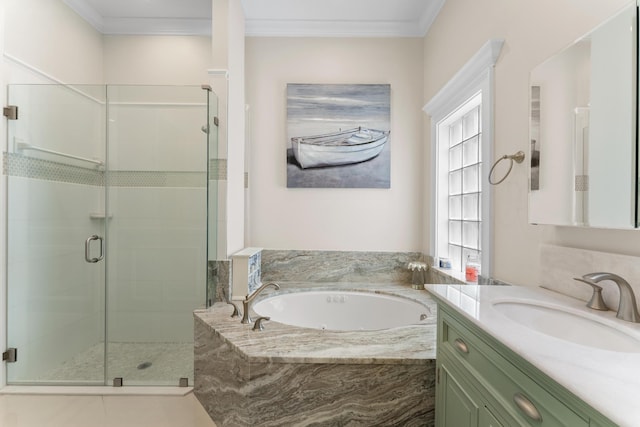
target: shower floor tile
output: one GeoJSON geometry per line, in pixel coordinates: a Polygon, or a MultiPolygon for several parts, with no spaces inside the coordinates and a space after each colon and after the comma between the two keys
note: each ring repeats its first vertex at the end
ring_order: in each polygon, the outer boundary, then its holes
{"type": "MultiPolygon", "coordinates": [[[[178,385],[179,378],[189,378],[189,384],[193,384],[193,343],[108,343],[107,376],[109,385],[112,378],[121,377],[125,385],[178,385]]],[[[40,378],[43,382],[62,383],[80,383],[93,382],[102,383],[104,379],[104,343],[99,343],[63,363],[40,378]]]]}

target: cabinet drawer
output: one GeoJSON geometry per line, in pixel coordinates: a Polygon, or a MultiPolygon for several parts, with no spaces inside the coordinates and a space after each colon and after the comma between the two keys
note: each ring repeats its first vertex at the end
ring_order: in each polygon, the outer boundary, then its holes
{"type": "Polygon", "coordinates": [[[438,353],[442,352],[447,354],[449,358],[471,373],[484,389],[489,391],[488,398],[496,400],[495,404],[509,413],[504,415],[513,417],[524,425],[541,426],[569,426],[576,427],[583,426],[588,427],[589,422],[575,413],[554,396],[493,349],[476,335],[454,319],[446,314],[441,312],[442,317],[441,330],[438,346],[438,353]]]}

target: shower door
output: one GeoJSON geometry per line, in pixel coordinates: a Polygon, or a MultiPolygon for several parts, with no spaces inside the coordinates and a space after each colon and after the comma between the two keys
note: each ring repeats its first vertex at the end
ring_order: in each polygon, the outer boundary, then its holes
{"type": "Polygon", "coordinates": [[[193,309],[205,306],[207,286],[207,224],[216,222],[207,220],[207,174],[209,143],[217,141],[213,119],[217,105],[215,94],[194,86],[119,86],[11,85],[8,90],[9,105],[18,105],[18,119],[8,121],[9,147],[4,159],[8,185],[8,258],[8,347],[17,349],[17,361],[7,364],[8,384],[177,385],[193,384],[193,309]]]}
{"type": "Polygon", "coordinates": [[[8,187],[7,213],[8,347],[17,348],[17,361],[6,365],[8,384],[104,384],[104,329],[105,266],[104,255],[105,217],[105,188],[103,182],[105,166],[105,86],[9,85],[7,102],[18,107],[18,119],[8,121],[8,149],[4,156],[8,187]],[[77,357],[84,357],[88,363],[80,365],[72,363],[77,357]]]}

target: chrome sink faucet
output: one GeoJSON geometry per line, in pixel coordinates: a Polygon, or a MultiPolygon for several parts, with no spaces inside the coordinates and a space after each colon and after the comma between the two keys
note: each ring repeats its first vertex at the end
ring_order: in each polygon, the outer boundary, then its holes
{"type": "Polygon", "coordinates": [[[601,296],[601,292],[602,288],[596,284],[601,281],[606,280],[611,280],[618,286],[620,293],[620,299],[616,317],[623,320],[636,323],[640,323],[640,314],[638,311],[635,295],[631,286],[625,279],[618,275],[612,273],[602,272],[597,272],[584,275],[580,278],[574,279],[588,284],[594,288],[594,295],[586,306],[600,310],[605,310],[606,306],[601,296]]]}
{"type": "Polygon", "coordinates": [[[250,295],[247,295],[243,301],[243,317],[240,323],[247,324],[251,324],[252,320],[249,313],[251,306],[256,297],[269,287],[275,287],[273,288],[279,291],[280,287],[277,283],[271,282],[262,285],[257,289],[250,295]]]}

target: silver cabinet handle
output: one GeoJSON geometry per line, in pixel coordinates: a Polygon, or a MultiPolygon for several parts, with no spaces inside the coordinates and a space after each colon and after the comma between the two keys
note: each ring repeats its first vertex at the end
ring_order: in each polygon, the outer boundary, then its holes
{"type": "Polygon", "coordinates": [[[91,263],[96,263],[100,261],[104,258],[104,242],[103,238],[97,235],[93,235],[86,239],[85,244],[85,258],[86,262],[91,263]],[[94,241],[99,239],[100,243],[100,256],[97,258],[92,258],[90,255],[90,245],[91,241],[94,241]]]}
{"type": "Polygon", "coordinates": [[[526,396],[518,392],[513,395],[513,400],[516,405],[524,415],[537,422],[542,422],[542,417],[540,413],[535,406],[526,396]]]}
{"type": "Polygon", "coordinates": [[[456,338],[453,343],[457,350],[468,355],[469,351],[467,344],[461,339],[459,338],[456,338]]]}

